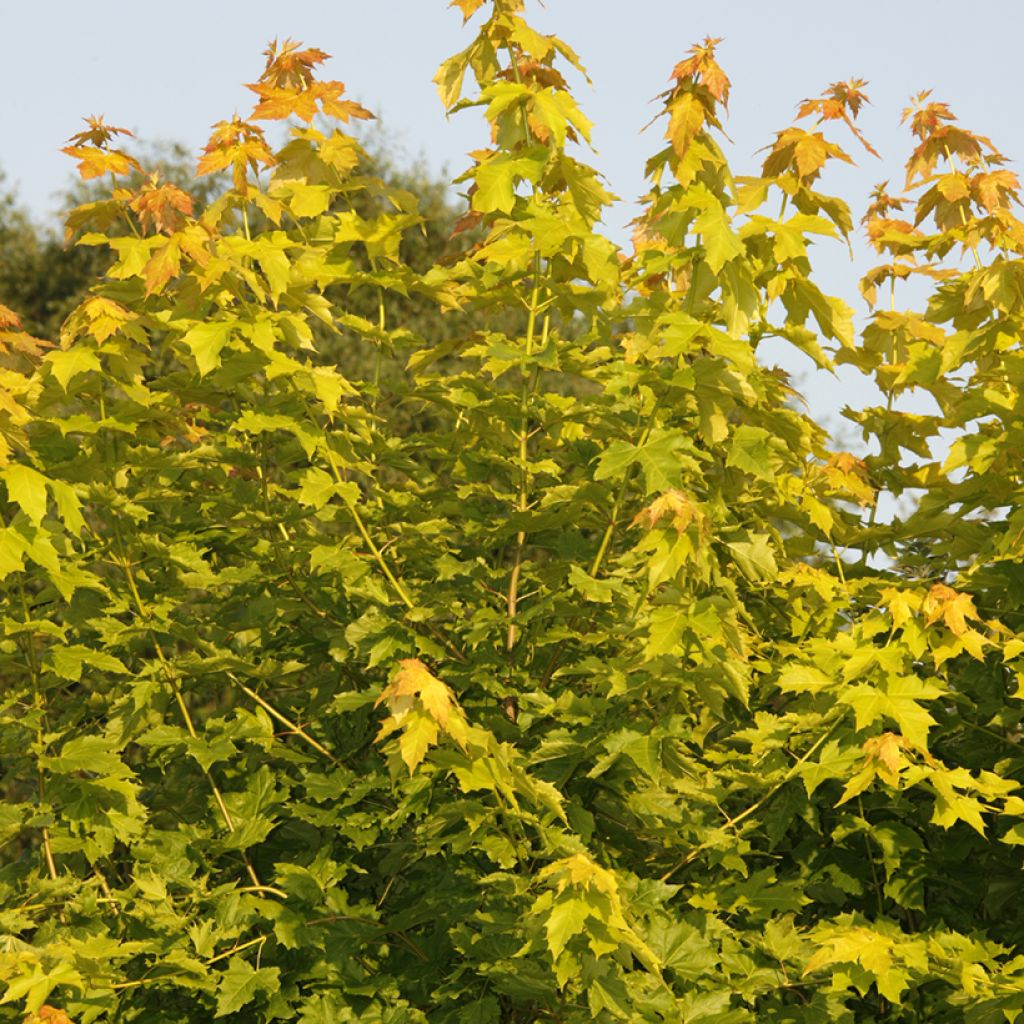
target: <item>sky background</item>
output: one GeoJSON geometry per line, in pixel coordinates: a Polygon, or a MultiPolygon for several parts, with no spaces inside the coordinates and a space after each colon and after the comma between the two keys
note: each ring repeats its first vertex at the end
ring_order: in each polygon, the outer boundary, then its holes
{"type": "MultiPolygon", "coordinates": [[[[179,141],[198,153],[215,121],[251,109],[253,97],[241,84],[258,78],[269,39],[291,37],[333,54],[324,74],[345,81],[349,95],[375,111],[398,163],[421,160],[432,174],[454,176],[467,166],[466,152],[487,143],[483,119],[470,109],[446,121],[431,80],[441,60],[467,45],[474,29],[441,0],[177,0],[172,6],[110,0],[98,5],[74,0],[0,0],[5,42],[3,64],[8,85],[0,109],[0,169],[24,206],[40,221],[52,220],[59,192],[71,181],[72,162],[58,151],[86,115],[99,114],[150,142],[179,141]]],[[[858,164],[829,171],[819,187],[845,197],[858,219],[874,183],[889,178],[898,189],[911,138],[898,120],[911,95],[926,88],[948,103],[966,127],[989,136],[1008,157],[1024,157],[1024,62],[1020,58],[1024,5],[1020,0],[987,0],[971,5],[949,0],[870,0],[841,4],[807,0],[722,0],[715,4],[678,0],[553,0],[545,7],[527,0],[527,16],[536,29],[556,33],[578,51],[594,83],[573,82],[584,111],[594,123],[595,163],[622,201],[606,218],[608,232],[625,245],[635,197],[643,192],[643,161],[660,146],[660,128],[639,132],[655,112],[650,100],[666,87],[669,73],[691,44],[708,35],[725,37],[718,55],[733,84],[727,127],[734,173],[755,173],[760,149],[793,120],[796,104],[841,78],[865,77],[871,102],[858,122],[884,159],[876,160],[836,133],[858,164]]],[[[814,415],[835,427],[843,404],[871,405],[877,397],[856,371],[815,374],[806,360],[779,349],[771,352],[794,376],[814,415]]],[[[855,281],[873,263],[861,244],[853,263],[840,243],[825,243],[815,255],[821,285],[865,313],[855,281]]]]}

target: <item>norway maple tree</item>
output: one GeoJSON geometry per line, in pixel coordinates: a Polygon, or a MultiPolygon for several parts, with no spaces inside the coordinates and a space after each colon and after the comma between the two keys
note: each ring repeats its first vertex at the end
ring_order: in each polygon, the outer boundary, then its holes
{"type": "Polygon", "coordinates": [[[708,39],[673,68],[632,251],[624,254],[599,229],[610,194],[584,159],[590,128],[564,77],[583,68],[570,46],[527,25],[521,0],[457,0],[477,35],[436,77],[446,109],[481,111],[489,131],[459,183],[468,198],[462,256],[422,271],[402,259],[401,240],[421,223],[414,197],[365,175],[348,122],[369,115],[319,72],[326,54],[288,42],[270,47],[251,116],[217,124],[198,170],[227,173],[232,187],[198,213],[185,190],[152,175],[134,189],[119,130],[95,118],[68,146],[84,177],[111,177],[110,196],[75,210],[68,224],[79,245],[110,247],[114,262],[52,340],[33,339],[0,307],[1,625],[0,1020],[162,1022],[209,1020],[485,1024],[601,1020],[692,1022],[1016,1021],[1024,1010],[1021,759],[1024,506],[1020,454],[1024,425],[1024,226],[1014,213],[1019,183],[990,142],[957,126],[946,106],[922,95],[906,115],[914,138],[904,193],[877,192],[864,224],[882,262],[861,282],[867,299],[889,298],[855,334],[851,309],[814,282],[810,247],[852,235],[848,205],[818,189],[823,170],[866,141],[855,126],[865,83],[841,82],[799,108],[798,125],[779,131],[758,176],[733,177],[718,142],[730,84],[708,39]],[[798,409],[786,377],[757,356],[765,338],[788,341],[823,367],[851,362],[876,379],[888,405],[853,414],[875,455],[831,451],[826,432],[798,409]],[[395,314],[410,296],[433,303],[454,326],[432,345],[395,314]],[[325,354],[330,334],[365,352],[366,379],[347,378],[325,354]],[[913,274],[935,282],[925,309],[899,309],[900,283],[913,274]],[[881,490],[911,501],[911,512],[885,522],[874,513],[881,490]],[[936,415],[901,412],[901,395],[916,388],[934,397],[936,415]],[[274,148],[265,124],[288,122],[285,145],[274,148]]]}

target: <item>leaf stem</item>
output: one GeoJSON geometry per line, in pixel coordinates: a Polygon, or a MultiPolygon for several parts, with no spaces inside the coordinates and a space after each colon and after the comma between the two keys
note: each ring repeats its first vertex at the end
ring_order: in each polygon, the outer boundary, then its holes
{"type": "MultiPolygon", "coordinates": [[[[841,714],[832,724],[789,769],[780,781],[770,788],[764,795],[743,811],[727,821],[721,828],[715,830],[715,836],[726,828],[734,828],[741,822],[755,813],[768,802],[787,784],[795,778],[800,769],[819,748],[835,731],[845,718],[841,714]]],[[[681,860],[661,876],[659,880],[664,883],[678,871],[692,863],[702,852],[710,847],[715,840],[709,839],[698,845],[681,860]]]]}
{"type": "Polygon", "coordinates": [[[338,763],[336,757],[313,737],[308,734],[305,730],[278,710],[257,692],[243,683],[232,673],[228,673],[229,678],[248,696],[267,712],[272,717],[285,726],[294,734],[298,736],[334,764],[338,763]]]}
{"type": "MultiPolygon", "coordinates": [[[[354,502],[345,501],[345,504],[360,535],[383,573],[402,603],[411,611],[417,607],[403,583],[391,568],[380,549],[373,540],[354,502]]],[[[466,664],[467,658],[458,647],[432,624],[426,621],[425,628],[459,661],[466,664]]],[[[342,476],[333,453],[325,438],[321,447],[326,456],[335,483],[342,484],[346,482],[342,476]]]]}

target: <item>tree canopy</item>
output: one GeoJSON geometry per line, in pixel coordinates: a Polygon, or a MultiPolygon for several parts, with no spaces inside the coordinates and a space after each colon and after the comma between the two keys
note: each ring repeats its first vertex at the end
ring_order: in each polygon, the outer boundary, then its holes
{"type": "Polygon", "coordinates": [[[873,312],[857,332],[850,307],[815,283],[813,247],[848,240],[855,221],[845,201],[822,191],[830,163],[869,143],[855,125],[866,83],[839,82],[803,105],[752,175],[734,176],[719,145],[730,85],[709,38],[681,58],[662,97],[646,197],[628,253],[601,234],[600,215],[612,198],[586,157],[591,127],[567,84],[584,69],[569,44],[529,27],[521,0],[455,0],[473,36],[436,77],[447,110],[483,114],[486,140],[458,180],[468,208],[443,232],[407,186],[374,172],[349,124],[369,115],[321,71],[327,54],[289,41],[269,47],[251,115],[218,123],[197,169],[224,179],[201,203],[180,183],[144,171],[116,128],[96,118],[68,144],[85,180],[114,180],[69,213],[68,228],[96,277],[57,329],[44,300],[29,323],[0,306],[1,678],[0,1019],[41,1023],[253,1021],[479,1024],[610,1022],[1015,1022],[1024,1010],[1021,757],[1022,251],[1017,180],[991,142],[958,126],[947,106],[922,94],[904,114],[912,134],[904,192],[878,191],[863,223],[881,262],[861,283],[873,312]],[[877,381],[887,405],[852,413],[870,456],[835,450],[758,348],[779,337],[827,368],[850,362],[877,381]],[[900,283],[914,275],[934,283],[925,309],[899,309],[900,283]],[[885,522],[875,511],[880,492],[907,498],[910,512],[885,522]],[[932,416],[901,411],[910,390],[934,399],[932,416]],[[268,124],[288,123],[284,145],[268,143],[268,124]]]}

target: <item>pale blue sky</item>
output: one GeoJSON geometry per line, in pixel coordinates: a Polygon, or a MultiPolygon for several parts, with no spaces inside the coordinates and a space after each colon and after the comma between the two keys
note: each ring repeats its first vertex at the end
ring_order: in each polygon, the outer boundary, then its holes
{"type": "MultiPolygon", "coordinates": [[[[86,114],[99,114],[149,140],[178,140],[199,151],[214,121],[251,108],[251,95],[239,83],[255,80],[262,68],[261,52],[270,38],[291,36],[333,54],[327,73],[346,82],[350,94],[378,113],[389,138],[409,160],[421,157],[432,170],[462,171],[467,151],[486,142],[481,119],[469,110],[446,122],[430,80],[440,61],[469,42],[471,29],[441,0],[287,0],[180,0],[167,4],[112,0],[90,5],[77,0],[2,0],[6,94],[0,113],[0,167],[31,211],[44,219],[73,167],[58,150],[86,114]]],[[[1024,90],[1024,5],[1018,0],[982,0],[972,5],[946,0],[864,0],[842,4],[811,0],[720,0],[715,4],[676,0],[550,0],[546,8],[528,0],[528,15],[537,28],[557,33],[578,50],[594,81],[593,89],[580,82],[576,94],[595,125],[596,163],[616,193],[629,201],[643,190],[642,163],[660,142],[654,130],[637,134],[654,111],[648,100],[665,87],[668,73],[690,44],[708,34],[725,37],[719,56],[734,84],[728,124],[735,170],[740,174],[757,168],[755,152],[791,121],[796,103],[835,80],[854,76],[868,79],[871,102],[860,122],[884,159],[878,161],[849,147],[859,166],[835,170],[821,185],[846,197],[858,216],[872,184],[887,177],[898,183],[910,139],[898,120],[910,94],[931,86],[970,129],[986,134],[1010,157],[1024,156],[1020,98],[1024,90]]],[[[851,374],[836,379],[803,377],[803,388],[814,411],[832,418],[844,401],[867,402],[871,394],[851,374]]],[[[824,285],[863,311],[846,250],[836,244],[821,263],[824,285]]],[[[625,239],[630,210],[626,204],[608,216],[608,228],[617,241],[625,239]]],[[[800,361],[786,358],[788,367],[806,373],[800,361]]],[[[858,270],[870,265],[868,256],[858,253],[858,270]]]]}

